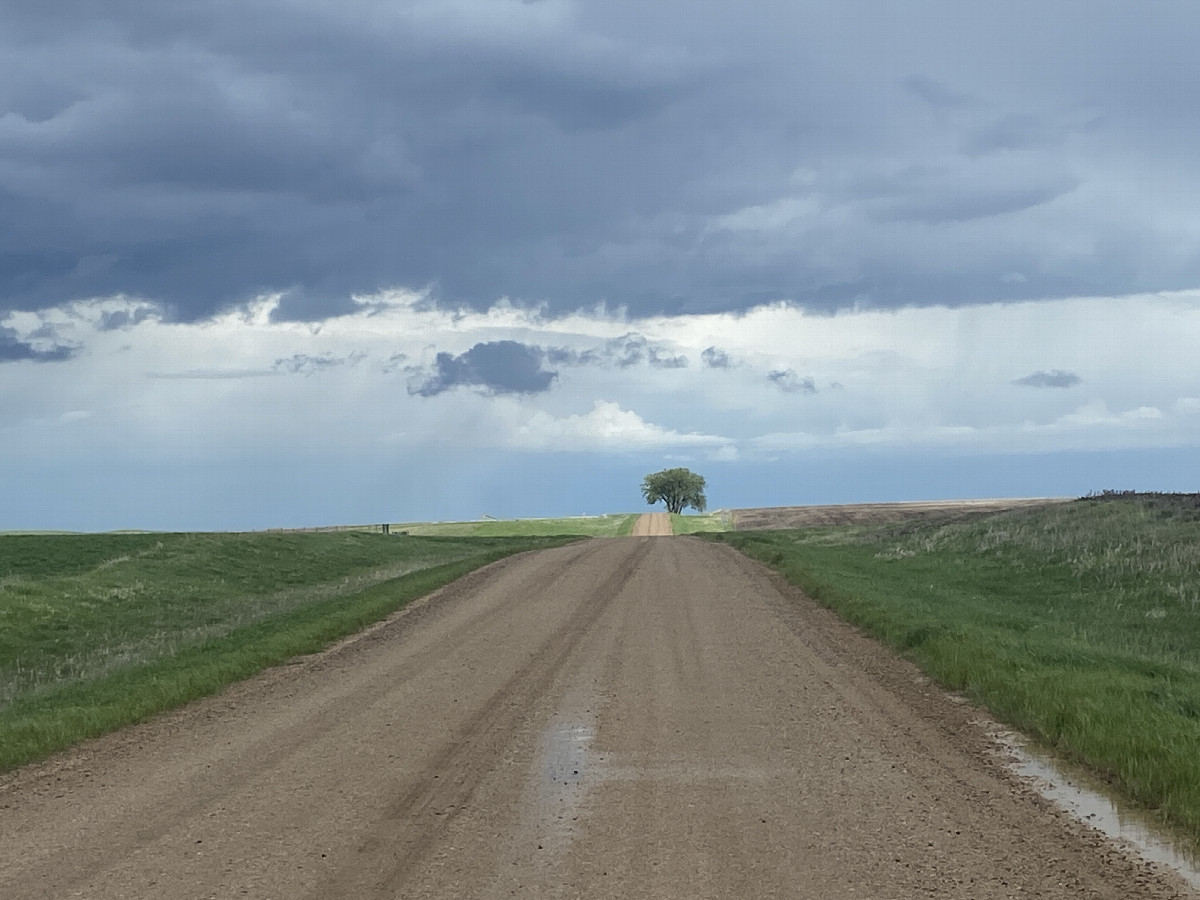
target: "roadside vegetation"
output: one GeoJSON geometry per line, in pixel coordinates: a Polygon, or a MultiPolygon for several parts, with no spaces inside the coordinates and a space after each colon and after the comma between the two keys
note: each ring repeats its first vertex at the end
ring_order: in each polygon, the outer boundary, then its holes
{"type": "Polygon", "coordinates": [[[637,514],[615,514],[613,515],[501,520],[487,519],[464,522],[415,523],[390,525],[393,534],[402,532],[413,536],[503,537],[559,536],[610,537],[630,535],[637,518],[637,514]]]}
{"type": "Polygon", "coordinates": [[[680,514],[671,514],[671,519],[674,535],[681,535],[727,531],[731,529],[731,514],[725,511],[719,511],[709,514],[686,515],[680,514]]]}
{"type": "Polygon", "coordinates": [[[382,618],[409,602],[480,566],[516,552],[558,545],[571,538],[403,537],[353,532],[330,534],[133,534],[0,536],[0,772],[210,693],[293,656],[313,652],[382,618]]]}
{"type": "Polygon", "coordinates": [[[1200,840],[1200,526],[1200,495],[1107,494],[1070,503],[1007,512],[967,521],[710,534],[771,565],[819,601],[913,659],[948,688],[959,691],[1063,757],[1093,769],[1128,797],[1200,840]]]}

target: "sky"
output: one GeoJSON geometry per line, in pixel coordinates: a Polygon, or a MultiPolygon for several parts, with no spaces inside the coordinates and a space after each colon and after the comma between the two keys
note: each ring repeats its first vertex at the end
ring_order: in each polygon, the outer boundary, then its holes
{"type": "Polygon", "coordinates": [[[1200,72],[1200,7],[1191,0],[1067,0],[980,5],[942,0],[718,3],[707,0],[212,0],[170,3],[8,0],[0,15],[0,529],[232,529],[639,511],[644,474],[683,465],[706,476],[710,508],[1011,496],[1075,496],[1102,489],[1193,490],[1200,437],[1200,72]]]}

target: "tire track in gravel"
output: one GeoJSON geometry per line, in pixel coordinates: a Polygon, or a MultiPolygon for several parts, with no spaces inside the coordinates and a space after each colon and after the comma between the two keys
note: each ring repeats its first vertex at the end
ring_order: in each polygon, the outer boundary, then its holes
{"type": "MultiPolygon", "coordinates": [[[[504,632],[498,621],[519,619],[512,611],[529,597],[550,596],[575,567],[587,571],[603,544],[585,543],[551,551],[535,565],[520,557],[500,561],[445,588],[427,602],[394,617],[388,625],[330,651],[275,670],[182,712],[101,740],[51,763],[0,779],[0,834],[7,859],[0,860],[0,871],[18,879],[42,868],[40,879],[54,897],[95,880],[109,865],[113,845],[132,855],[152,847],[184,822],[209,817],[213,811],[231,805],[265,773],[285,769],[310,752],[315,744],[351,730],[353,721],[419,674],[433,670],[450,648],[462,648],[504,632]],[[77,831],[72,841],[20,839],[7,827],[18,801],[28,794],[63,801],[77,831]],[[229,720],[219,736],[203,736],[190,747],[171,746],[158,777],[141,778],[134,769],[144,747],[169,737],[186,741],[188,728],[203,730],[222,719],[229,720]],[[89,802],[89,787],[115,776],[98,770],[95,762],[118,769],[119,789],[104,794],[125,794],[116,802],[89,802]],[[362,652],[384,649],[401,628],[407,641],[401,655],[362,652]],[[309,684],[291,684],[289,676],[301,668],[309,684]],[[259,726],[258,711],[249,702],[267,706],[268,719],[259,726]],[[488,591],[488,603],[469,602],[480,590],[488,591]],[[432,631],[433,640],[420,639],[432,631]]],[[[490,709],[490,697],[479,704],[482,710],[490,709]]],[[[564,589],[569,593],[579,590],[573,583],[564,589]]],[[[627,567],[615,572],[624,578],[627,567]]]]}
{"type": "Polygon", "coordinates": [[[384,821],[377,825],[359,851],[353,870],[337,873],[317,895],[367,896],[375,892],[393,893],[409,871],[417,866],[442,837],[442,833],[469,804],[488,768],[479,766],[480,758],[510,743],[522,727],[530,703],[544,694],[594,622],[617,596],[650,549],[642,542],[627,558],[624,565],[612,571],[583,598],[577,598],[572,615],[529,654],[528,658],[455,732],[455,739],[441,747],[424,766],[434,777],[420,779],[391,803],[384,821]]]}

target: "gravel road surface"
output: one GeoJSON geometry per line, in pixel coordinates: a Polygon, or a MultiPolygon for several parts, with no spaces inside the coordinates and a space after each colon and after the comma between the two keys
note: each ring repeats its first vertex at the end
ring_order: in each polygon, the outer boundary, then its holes
{"type": "Polygon", "coordinates": [[[669,536],[673,534],[673,527],[669,513],[648,513],[640,515],[635,522],[632,534],[636,536],[669,536]]]}
{"type": "Polygon", "coordinates": [[[1151,868],[1054,809],[1006,773],[974,711],[941,695],[914,671],[732,550],[691,538],[630,538],[590,541],[497,562],[334,650],[268,672],[213,699],[0,778],[0,898],[477,898],[526,897],[661,898],[1157,898],[1194,896],[1172,875],[1151,868]]]}

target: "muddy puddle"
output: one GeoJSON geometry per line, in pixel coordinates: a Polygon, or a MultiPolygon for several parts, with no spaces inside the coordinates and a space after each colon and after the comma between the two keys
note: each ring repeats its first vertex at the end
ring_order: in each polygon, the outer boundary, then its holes
{"type": "Polygon", "coordinates": [[[1109,794],[1099,780],[1057,761],[1019,735],[1009,732],[995,734],[996,739],[1013,755],[1012,770],[1029,781],[1045,797],[1072,815],[1111,838],[1133,845],[1145,859],[1173,868],[1193,887],[1200,889],[1200,847],[1171,832],[1143,811],[1129,807],[1109,794]]]}

